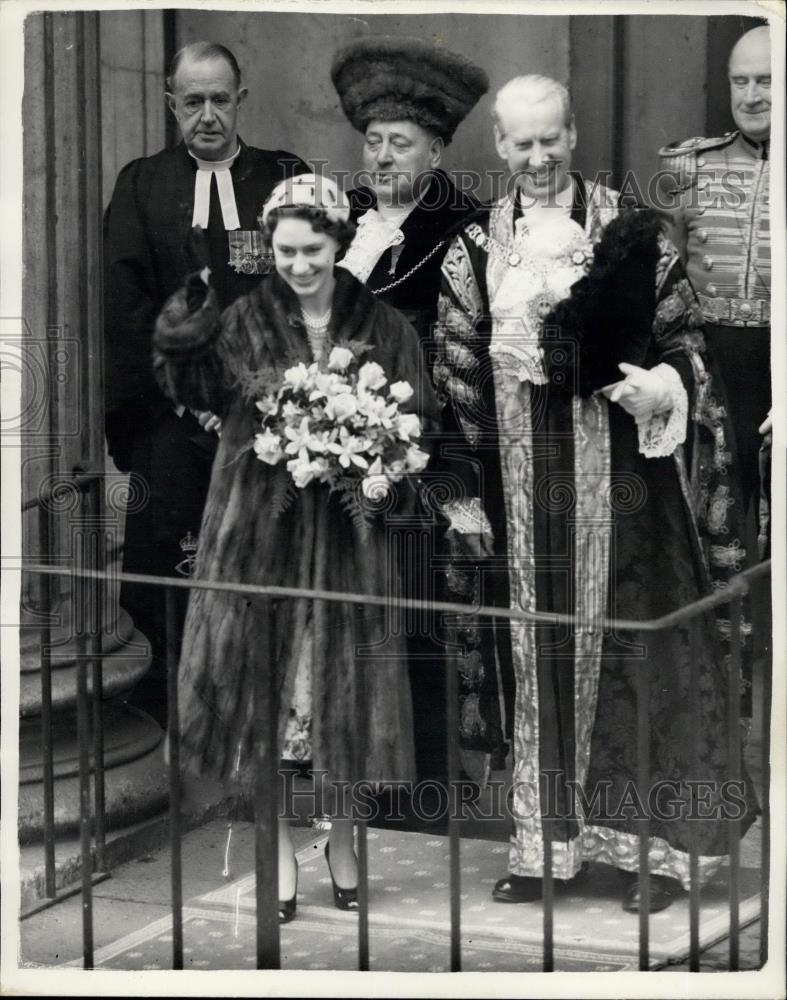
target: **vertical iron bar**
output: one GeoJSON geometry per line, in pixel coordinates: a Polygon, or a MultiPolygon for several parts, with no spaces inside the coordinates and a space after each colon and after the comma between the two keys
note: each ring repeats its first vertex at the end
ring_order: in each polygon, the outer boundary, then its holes
{"type": "Polygon", "coordinates": [[[635,668],[637,672],[637,759],[638,774],[637,778],[639,802],[645,807],[645,814],[637,820],[639,840],[639,971],[649,971],[649,922],[650,914],[649,871],[649,836],[650,830],[648,809],[650,773],[650,717],[649,712],[650,678],[648,661],[643,661],[635,668]]]}
{"type": "Polygon", "coordinates": [[[278,721],[277,716],[278,694],[274,665],[276,653],[271,598],[262,598],[261,603],[267,640],[265,645],[266,655],[261,666],[254,671],[254,787],[257,969],[280,969],[280,945],[278,915],[278,832],[277,823],[278,721]]]}
{"type": "Polygon", "coordinates": [[[627,30],[625,15],[617,15],[612,18],[613,51],[612,56],[613,101],[612,116],[612,158],[613,184],[619,187],[623,181],[625,161],[624,138],[625,134],[624,117],[626,102],[627,61],[626,56],[627,30]]]}
{"type": "Polygon", "coordinates": [[[367,822],[359,818],[357,825],[358,866],[359,938],[358,946],[359,950],[358,965],[359,971],[370,971],[370,953],[368,909],[369,909],[368,886],[368,855],[367,822]]]}
{"type": "MultiPolygon", "coordinates": [[[[357,824],[358,860],[358,967],[359,971],[370,971],[369,912],[368,873],[368,853],[367,822],[359,816],[357,824]]],[[[365,614],[365,609],[354,604],[351,611],[351,620],[354,624],[353,639],[353,654],[356,658],[357,683],[356,704],[356,716],[358,727],[358,749],[354,757],[355,778],[358,782],[365,780],[364,765],[365,753],[368,742],[368,714],[366,710],[366,675],[367,663],[359,662],[357,651],[359,638],[364,632],[357,627],[359,616],[365,614]]],[[[351,813],[355,800],[355,795],[350,795],[351,813]]]]}
{"type": "MultiPolygon", "coordinates": [[[[50,617],[54,594],[60,595],[59,580],[55,591],[51,578],[44,574],[44,624],[42,628],[42,715],[45,845],[45,855],[47,895],[52,899],[56,892],[54,812],[54,777],[52,723],[51,653],[51,632],[50,617]]],[[[57,211],[55,165],[55,156],[46,156],[45,161],[45,176],[44,195],[46,202],[45,252],[47,268],[46,339],[47,371],[55,371],[53,356],[56,338],[51,332],[56,323],[58,311],[56,225],[57,211]]],[[[43,13],[43,38],[44,46],[43,105],[47,148],[52,149],[55,131],[55,62],[54,13],[43,13]]],[[[47,562],[51,558],[52,536],[51,514],[48,497],[40,502],[40,526],[42,534],[41,552],[47,562]]],[[[51,378],[47,380],[48,423],[51,440],[58,440],[57,414],[55,380],[51,378]]],[[[49,467],[54,469],[55,463],[53,459],[49,467]]]]}
{"type": "Polygon", "coordinates": [[[172,946],[172,967],[176,970],[183,970],[182,870],[181,842],[182,838],[181,819],[180,732],[178,705],[178,629],[175,591],[167,586],[165,593],[165,640],[166,648],[168,732],[167,736],[169,753],[169,802],[171,869],[171,890],[173,933],[172,946]]]}
{"type": "MultiPolygon", "coordinates": [[[[766,652],[763,672],[762,689],[762,732],[761,769],[762,777],[761,810],[762,817],[761,854],[760,958],[760,962],[763,966],[768,958],[770,857],[771,846],[770,829],[770,802],[771,766],[770,762],[772,691],[772,635],[766,649],[771,652],[766,652]]],[[[765,579],[767,588],[768,621],[772,621],[771,579],[769,574],[765,579]]]]}
{"type": "MultiPolygon", "coordinates": [[[[88,698],[86,612],[88,581],[82,576],[74,575],[72,589],[73,614],[77,679],[77,727],[79,754],[79,784],[82,896],[83,963],[85,969],[93,969],[92,859],[91,848],[90,726],[90,706],[88,698]]],[[[86,563],[85,554],[87,539],[84,496],[80,494],[75,549],[76,570],[84,569],[86,563]]]]}
{"type": "MultiPolygon", "coordinates": [[[[731,649],[728,697],[728,772],[730,782],[740,782],[742,769],[740,731],[741,661],[742,597],[737,595],[731,603],[731,649]]],[[[728,821],[729,845],[729,898],[730,920],[729,955],[729,971],[739,971],[739,878],[740,856],[740,819],[731,817],[728,821]]]]}
{"type": "MultiPolygon", "coordinates": [[[[701,623],[695,618],[689,620],[691,654],[690,659],[689,716],[691,724],[690,741],[690,770],[691,778],[696,781],[699,775],[699,752],[698,741],[699,727],[696,723],[699,718],[699,638],[698,633],[701,623]]],[[[689,958],[690,972],[698,972],[700,968],[699,945],[699,916],[700,896],[698,850],[695,822],[690,824],[689,838],[690,848],[690,921],[690,954],[689,958]]],[[[691,785],[692,815],[697,815],[698,791],[696,785],[691,785]]]]}
{"type": "Polygon", "coordinates": [[[449,815],[448,825],[449,839],[450,922],[451,926],[450,953],[450,972],[461,972],[461,883],[459,818],[456,814],[456,804],[459,797],[451,794],[458,788],[459,768],[458,735],[459,731],[459,696],[457,671],[453,669],[449,658],[445,658],[446,679],[445,688],[446,694],[447,764],[449,815]]]}
{"type": "MultiPolygon", "coordinates": [[[[166,79],[173,58],[177,50],[177,11],[172,8],[161,10],[163,43],[163,58],[160,70],[166,79]]],[[[173,147],[180,138],[174,116],[168,116],[165,120],[165,144],[173,147]],[[172,117],[173,121],[168,120],[172,117]]],[[[150,67],[153,72],[158,71],[158,67],[150,67]]],[[[154,151],[146,150],[146,155],[154,151]]]]}
{"type": "MultiPolygon", "coordinates": [[[[94,792],[95,800],[95,854],[97,870],[103,872],[105,868],[105,784],[104,761],[103,692],[103,644],[104,624],[103,619],[105,584],[102,578],[97,578],[91,582],[90,634],[89,651],[92,667],[93,721],[94,792]]],[[[91,530],[91,547],[94,558],[94,568],[101,573],[105,568],[103,522],[101,496],[103,478],[95,477],[88,486],[89,507],[91,530]]]]}
{"type": "Polygon", "coordinates": [[[553,851],[549,821],[547,817],[542,817],[543,855],[543,958],[542,967],[544,972],[554,972],[554,921],[553,917],[554,905],[553,851]]]}
{"type": "MultiPolygon", "coordinates": [[[[51,577],[44,573],[41,578],[41,609],[42,621],[40,634],[41,666],[41,713],[43,764],[44,847],[45,867],[45,893],[48,898],[54,898],[56,893],[54,810],[54,776],[52,718],[51,628],[50,618],[52,602],[52,592],[51,577]]],[[[49,563],[51,558],[51,516],[47,499],[42,499],[39,505],[39,543],[42,562],[49,563]]]]}
{"type": "MultiPolygon", "coordinates": [[[[78,326],[85,337],[89,338],[88,280],[89,226],[91,221],[87,212],[87,193],[88,181],[87,158],[88,154],[86,138],[88,105],[87,100],[85,54],[85,33],[86,13],[80,12],[71,15],[75,20],[75,29],[73,50],[76,106],[70,125],[75,138],[76,168],[76,236],[79,248],[85,248],[69,261],[69,269],[76,280],[74,284],[76,310],[78,326]]],[[[89,441],[94,428],[88,416],[86,420],[81,421],[79,447],[81,455],[89,455],[92,463],[93,457],[89,441]]],[[[88,350],[79,353],[80,375],[85,385],[89,384],[92,359],[88,350]]]]}

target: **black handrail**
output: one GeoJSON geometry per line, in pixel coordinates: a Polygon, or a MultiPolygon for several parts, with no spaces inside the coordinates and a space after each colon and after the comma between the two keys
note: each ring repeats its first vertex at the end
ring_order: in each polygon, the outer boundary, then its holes
{"type": "MultiPolygon", "coordinates": [[[[451,612],[455,614],[502,618],[517,622],[556,625],[580,625],[587,628],[587,619],[563,613],[535,612],[483,605],[382,596],[329,590],[248,584],[120,572],[109,573],[92,570],[52,566],[31,562],[22,562],[21,572],[59,576],[80,577],[189,589],[203,589],[274,598],[278,597],[323,600],[342,603],[451,612]]],[[[749,591],[751,582],[771,573],[770,558],[732,577],[725,588],[708,595],[658,618],[637,620],[599,616],[594,623],[600,627],[622,631],[657,632],[681,623],[701,613],[726,604],[749,591]]]]}
{"type": "Polygon", "coordinates": [[[21,508],[23,513],[47,503],[51,502],[57,498],[58,492],[63,490],[68,485],[77,487],[80,492],[86,492],[95,482],[104,480],[106,475],[104,472],[80,470],[49,487],[38,495],[23,502],[21,508]]]}

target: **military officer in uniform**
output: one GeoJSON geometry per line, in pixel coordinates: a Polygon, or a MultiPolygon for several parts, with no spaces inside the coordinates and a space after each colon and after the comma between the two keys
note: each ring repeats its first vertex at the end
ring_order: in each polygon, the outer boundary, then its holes
{"type": "MultiPolygon", "coordinates": [[[[255,149],[238,138],[238,116],[246,95],[235,56],[223,46],[199,41],[183,48],[174,57],[167,82],[167,99],[184,141],[151,156],[135,160],[121,170],[104,221],[105,309],[104,322],[106,433],[109,452],[119,470],[134,473],[146,502],[128,510],[125,528],[123,570],[161,575],[188,574],[195,552],[215,448],[215,434],[201,426],[200,416],[173,404],[155,383],[152,367],[152,330],[165,300],[182,285],[187,274],[207,263],[222,308],[249,291],[272,266],[271,256],[264,251],[257,218],[270,191],[283,178],[309,169],[288,151],[255,149]],[[204,230],[204,244],[196,254],[190,249],[192,226],[204,230]]],[[[152,646],[153,667],[133,697],[162,720],[165,713],[163,630],[164,590],[124,583],[120,599],[152,646]]]]}
{"type": "Polygon", "coordinates": [[[764,26],[752,29],[739,39],[729,57],[729,74],[732,116],[738,129],[717,138],[692,138],[659,150],[667,174],[673,239],[679,250],[702,307],[709,349],[714,351],[721,370],[735,433],[745,506],[757,505],[760,490],[758,455],[770,408],[770,302],[771,268],[769,212],[769,155],[771,100],[770,28],[764,26]]]}

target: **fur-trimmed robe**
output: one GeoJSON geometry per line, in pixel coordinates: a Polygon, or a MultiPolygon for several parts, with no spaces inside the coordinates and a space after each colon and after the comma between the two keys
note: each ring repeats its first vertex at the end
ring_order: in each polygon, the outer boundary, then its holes
{"type": "MultiPolygon", "coordinates": [[[[402,245],[384,251],[365,283],[380,299],[400,310],[418,332],[427,358],[430,362],[431,330],[437,315],[437,303],[441,279],[441,265],[453,237],[478,209],[478,202],[469,194],[459,191],[444,171],[437,170],[422,198],[400,227],[404,238],[402,245]],[[389,291],[380,291],[394,285],[389,291]]],[[[376,208],[377,198],[371,189],[361,187],[348,192],[353,220],[357,221],[367,210],[376,208]]]]}
{"type": "MultiPolygon", "coordinates": [[[[757,811],[751,782],[723,791],[731,770],[727,747],[729,618],[704,614],[662,632],[605,633],[596,621],[601,614],[628,620],[658,618],[722,586],[746,559],[736,516],[740,508],[728,444],[729,426],[701,335],[701,315],[674,248],[662,238],[652,213],[622,214],[616,192],[575,178],[572,217],[561,222],[565,253],[555,241],[558,224],[515,238],[515,204],[507,197],[457,238],[444,260],[435,380],[446,402],[444,442],[454,428],[450,473],[472,498],[480,496],[495,534],[495,560],[482,570],[482,603],[503,602],[517,609],[577,615],[588,626],[496,625],[501,666],[513,661],[516,697],[506,706],[514,718],[513,835],[508,871],[521,876],[541,876],[545,836],[551,840],[554,876],[571,879],[584,861],[600,861],[634,872],[639,864],[637,781],[637,679],[645,670],[649,695],[650,781],[643,803],[650,810],[649,871],[688,882],[691,835],[696,834],[701,875],[711,871],[728,851],[728,817],[737,811],[744,833],[757,811]],[[664,362],[676,370],[688,398],[685,445],[671,445],[654,458],[641,453],[635,419],[594,391],[620,378],[619,360],[650,368],[664,362]],[[688,779],[703,781],[707,798],[698,812],[688,779]],[[698,712],[691,716],[690,683],[692,665],[698,674],[698,712]],[[697,738],[699,766],[692,768],[692,736],[697,738]]],[[[486,630],[467,627],[463,717],[466,741],[480,740],[490,723],[478,709],[496,660],[478,654],[486,630]]]]}
{"type": "MultiPolygon", "coordinates": [[[[290,478],[283,463],[272,467],[261,462],[250,448],[260,415],[241,387],[244,375],[269,368],[279,373],[299,361],[310,363],[312,358],[296,295],[275,273],[219,316],[213,296],[189,315],[185,290],[172,297],[159,318],[154,338],[157,375],[172,397],[190,407],[211,410],[222,417],[222,431],[203,520],[195,574],[197,578],[386,595],[396,592],[396,515],[410,510],[415,494],[410,480],[398,484],[397,506],[367,528],[360,527],[324,485],[311,484],[282,510],[282,498],[290,478]]],[[[191,595],[180,662],[179,695],[184,759],[193,770],[225,778],[237,771],[242,785],[251,778],[254,670],[274,671],[280,703],[278,740],[280,749],[301,648],[312,628],[313,768],[326,770],[331,779],[413,780],[412,720],[404,642],[388,609],[319,602],[291,599],[276,600],[273,611],[275,662],[267,663],[266,620],[254,599],[225,592],[198,590],[191,595]],[[366,746],[358,746],[359,718],[365,718],[366,746]],[[365,698],[359,699],[359,671],[365,670],[365,698]]],[[[407,380],[416,392],[405,408],[419,413],[426,432],[437,429],[437,405],[422,366],[417,336],[397,311],[379,302],[347,272],[338,268],[329,341],[367,345],[363,359],[380,363],[390,381],[407,380]]]]}

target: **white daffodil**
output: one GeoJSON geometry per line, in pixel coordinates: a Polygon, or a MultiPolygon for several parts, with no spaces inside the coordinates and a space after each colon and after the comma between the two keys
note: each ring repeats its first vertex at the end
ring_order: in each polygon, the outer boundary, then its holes
{"type": "Polygon", "coordinates": [[[305,456],[311,434],[308,416],[304,416],[299,424],[285,427],[284,433],[288,440],[288,444],[284,447],[287,454],[294,455],[301,453],[305,456]]]}
{"type": "Polygon", "coordinates": [[[368,462],[360,453],[366,450],[369,442],[364,438],[351,434],[346,427],[341,427],[339,434],[339,440],[328,445],[328,451],[337,455],[339,464],[345,469],[349,469],[352,464],[363,469],[368,468],[368,462]]]}
{"type": "Polygon", "coordinates": [[[296,458],[292,459],[287,462],[287,469],[290,473],[297,488],[305,488],[315,477],[315,472],[310,461],[301,455],[296,458]]]}
{"type": "Polygon", "coordinates": [[[278,406],[278,401],[276,396],[272,394],[268,394],[261,400],[255,403],[256,408],[265,416],[273,415],[277,412],[278,406]]]}
{"type": "Polygon", "coordinates": [[[255,434],[254,445],[253,445],[255,453],[260,460],[270,465],[275,465],[285,456],[281,446],[281,441],[280,436],[267,429],[262,432],[255,434]]]}
{"type": "Polygon", "coordinates": [[[369,427],[382,426],[388,428],[392,427],[394,415],[399,407],[395,403],[387,404],[384,398],[374,393],[363,392],[358,398],[358,411],[366,418],[366,422],[369,427]]]}
{"type": "Polygon", "coordinates": [[[297,488],[305,488],[312,480],[325,481],[328,477],[330,466],[328,459],[323,457],[308,460],[300,456],[287,462],[287,468],[290,473],[297,488]]]}
{"type": "Polygon", "coordinates": [[[303,418],[304,414],[303,408],[291,400],[287,400],[282,406],[281,413],[282,417],[289,423],[293,423],[303,418]]]}
{"type": "Polygon", "coordinates": [[[328,446],[336,435],[332,431],[324,430],[310,433],[306,441],[306,446],[309,452],[317,454],[325,454],[328,450],[328,446]]]}

